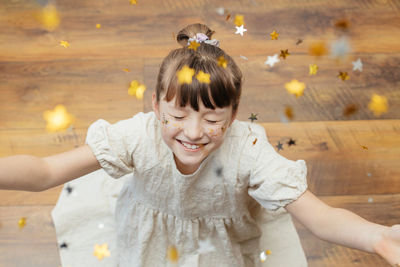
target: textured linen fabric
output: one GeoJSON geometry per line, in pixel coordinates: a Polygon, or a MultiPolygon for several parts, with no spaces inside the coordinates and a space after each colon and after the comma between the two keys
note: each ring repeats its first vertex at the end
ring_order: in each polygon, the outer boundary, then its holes
{"type": "MultiPolygon", "coordinates": [[[[138,114],[131,118],[111,125],[102,119],[89,126],[86,142],[91,148],[103,169],[92,174],[92,179],[101,179],[111,183],[107,176],[125,179],[113,190],[118,191],[118,199],[114,206],[109,204],[101,216],[109,218],[115,215],[115,221],[109,220],[110,228],[115,230],[115,237],[111,237],[111,232],[103,237],[108,236],[113,247],[112,256],[107,262],[120,267],[143,266],[174,266],[166,257],[167,250],[172,245],[176,247],[179,254],[178,266],[260,266],[259,254],[261,250],[259,243],[262,231],[257,220],[263,207],[273,212],[297,199],[307,189],[305,164],[303,160],[291,161],[279,155],[268,142],[263,127],[253,123],[236,121],[228,128],[226,137],[220,148],[210,154],[193,174],[183,176],[176,167],[172,152],[161,138],[161,124],[156,118],[154,112],[138,114]],[[207,241],[212,251],[204,252],[203,243],[207,241]]],[[[56,226],[57,236],[68,236],[66,228],[56,226]]],[[[52,215],[56,225],[62,222],[60,213],[54,211],[52,215]]],[[[107,197],[95,197],[106,205],[108,197],[106,190],[107,197]]],[[[294,230],[290,218],[285,221],[290,229],[294,230]]],[[[303,254],[298,257],[302,263],[296,266],[305,266],[303,254]]],[[[298,237],[294,234],[295,245],[299,246],[298,237]]]]}

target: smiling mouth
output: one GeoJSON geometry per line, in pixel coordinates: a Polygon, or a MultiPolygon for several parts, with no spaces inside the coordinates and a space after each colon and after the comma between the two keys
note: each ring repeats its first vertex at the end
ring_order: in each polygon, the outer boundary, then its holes
{"type": "Polygon", "coordinates": [[[187,143],[180,140],[176,139],[183,147],[192,151],[195,151],[203,147],[209,143],[201,144],[197,144],[187,143]]]}

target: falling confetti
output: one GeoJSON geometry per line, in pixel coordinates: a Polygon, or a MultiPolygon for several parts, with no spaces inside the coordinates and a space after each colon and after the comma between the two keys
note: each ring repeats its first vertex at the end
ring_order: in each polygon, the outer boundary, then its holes
{"type": "Polygon", "coordinates": [[[218,66],[223,66],[221,67],[225,68],[227,67],[227,63],[226,59],[222,56],[221,55],[218,59],[218,66]]]}
{"type": "Polygon", "coordinates": [[[271,252],[270,250],[265,250],[267,251],[262,251],[260,254],[260,260],[261,262],[265,262],[269,254],[270,256],[271,252]]]}
{"type": "Polygon", "coordinates": [[[215,9],[216,13],[219,15],[223,16],[225,14],[225,10],[224,7],[219,7],[215,9]]]}
{"type": "Polygon", "coordinates": [[[351,50],[349,42],[346,37],[341,37],[341,38],[335,41],[331,44],[331,55],[332,57],[337,59],[341,59],[345,57],[349,54],[351,50]]]}
{"type": "Polygon", "coordinates": [[[309,67],[309,75],[316,75],[318,68],[319,67],[315,64],[310,64],[309,67]]]}
{"type": "Polygon", "coordinates": [[[240,34],[242,36],[244,35],[242,34],[248,30],[244,28],[244,25],[239,26],[241,27],[236,26],[236,30],[235,34],[240,34]]]}
{"type": "Polygon", "coordinates": [[[302,43],[304,41],[302,39],[298,39],[296,43],[296,45],[298,45],[302,43]]]}
{"type": "Polygon", "coordinates": [[[364,150],[368,150],[368,147],[363,145],[361,145],[362,149],[364,150]]]}
{"type": "Polygon", "coordinates": [[[18,225],[20,229],[24,228],[26,224],[26,219],[28,218],[24,217],[21,217],[18,222],[18,225]]]}
{"type": "Polygon", "coordinates": [[[292,120],[294,117],[293,111],[292,107],[288,106],[286,106],[285,109],[285,115],[288,119],[292,120]]]}
{"type": "Polygon", "coordinates": [[[387,112],[388,106],[387,102],[387,98],[384,96],[382,96],[375,94],[374,93],[368,106],[368,108],[373,112],[375,116],[379,116],[383,113],[387,112]]]}
{"type": "Polygon", "coordinates": [[[68,244],[64,242],[60,245],[61,250],[62,249],[67,249],[68,248],[68,244]]]}
{"type": "Polygon", "coordinates": [[[239,27],[240,27],[240,26],[245,24],[244,21],[244,16],[242,15],[237,14],[236,16],[235,14],[234,24],[239,27]]]}
{"type": "Polygon", "coordinates": [[[374,201],[372,197],[368,198],[368,202],[370,203],[374,203],[372,202],[374,201]]]}
{"type": "Polygon", "coordinates": [[[353,71],[359,70],[358,71],[362,72],[363,68],[363,65],[360,58],[358,58],[357,61],[352,62],[353,66],[353,71]]]}
{"type": "Polygon", "coordinates": [[[101,28],[101,24],[96,24],[96,28],[99,29],[101,28]]]}
{"type": "Polygon", "coordinates": [[[137,5],[137,0],[130,0],[130,5],[137,5]]]}
{"type": "Polygon", "coordinates": [[[254,146],[256,144],[257,140],[257,138],[255,138],[255,139],[252,143],[254,146]]]}
{"type": "Polygon", "coordinates": [[[288,52],[288,49],[284,50],[280,50],[280,54],[279,57],[283,57],[281,58],[286,59],[287,56],[291,54],[288,52]]]}
{"type": "Polygon", "coordinates": [[[100,246],[101,245],[96,244],[94,250],[94,256],[95,256],[100,260],[101,260],[105,257],[109,257],[110,255],[110,253],[108,249],[108,245],[109,244],[105,243],[104,244],[100,246]]]}
{"type": "Polygon", "coordinates": [[[60,40],[60,46],[64,46],[62,47],[67,48],[71,45],[66,41],[62,40],[61,42],[60,40]]]}
{"type": "Polygon", "coordinates": [[[223,176],[222,175],[223,167],[219,167],[214,171],[216,171],[216,175],[219,177],[223,176]]]}
{"type": "Polygon", "coordinates": [[[130,72],[130,69],[126,68],[124,68],[123,71],[128,72],[130,72]]]}
{"type": "Polygon", "coordinates": [[[251,113],[251,116],[247,119],[251,120],[252,123],[254,120],[257,120],[257,116],[258,114],[251,113]]]}
{"type": "Polygon", "coordinates": [[[185,65],[177,72],[178,82],[179,84],[188,83],[186,84],[191,84],[192,82],[192,78],[195,73],[195,70],[185,65]]]}
{"type": "Polygon", "coordinates": [[[341,30],[347,30],[349,27],[349,22],[345,19],[339,19],[341,20],[337,20],[334,25],[337,28],[341,30]]]}
{"type": "Polygon", "coordinates": [[[39,12],[36,13],[36,18],[43,27],[45,29],[49,31],[53,31],[54,30],[59,26],[60,22],[60,17],[58,12],[56,8],[53,4],[47,4],[46,6],[42,8],[39,12]]]}
{"type": "Polygon", "coordinates": [[[350,78],[347,72],[343,72],[339,71],[339,75],[338,76],[341,80],[342,78],[342,81],[348,80],[350,78]]]}
{"type": "Polygon", "coordinates": [[[282,142],[281,144],[279,140],[278,143],[276,146],[276,147],[279,153],[280,150],[283,150],[283,145],[282,142]]]}
{"type": "Polygon", "coordinates": [[[53,111],[48,110],[43,113],[43,117],[47,122],[46,130],[50,132],[52,132],[61,131],[66,129],[70,126],[71,126],[74,121],[75,120],[73,116],[67,112],[66,108],[62,105],[57,105],[54,109],[53,111]]]}
{"type": "Polygon", "coordinates": [[[358,108],[355,104],[350,104],[346,106],[343,111],[343,115],[345,116],[349,116],[357,112],[358,108]]]}
{"type": "Polygon", "coordinates": [[[204,72],[200,70],[196,76],[196,78],[199,82],[209,84],[210,82],[210,74],[206,73],[204,73],[204,72]]]}
{"type": "Polygon", "coordinates": [[[275,30],[271,33],[270,34],[271,40],[278,40],[279,32],[278,34],[275,30]]]}
{"type": "Polygon", "coordinates": [[[145,90],[146,90],[146,86],[145,85],[140,83],[136,80],[133,80],[130,84],[130,86],[128,90],[128,94],[132,96],[136,96],[137,99],[143,99],[143,95],[145,90]]]}
{"type": "Polygon", "coordinates": [[[318,57],[325,55],[327,53],[327,49],[325,43],[323,42],[315,42],[310,45],[309,52],[310,55],[318,57]]]}
{"type": "Polygon", "coordinates": [[[275,63],[278,63],[280,61],[278,57],[278,54],[276,54],[272,56],[268,56],[267,60],[263,63],[270,66],[271,67],[273,67],[275,63]]]}
{"type": "Polygon", "coordinates": [[[228,13],[225,20],[228,21],[230,19],[231,15],[232,14],[228,13]]]}
{"type": "Polygon", "coordinates": [[[188,47],[189,49],[193,49],[195,52],[197,49],[200,45],[201,44],[195,41],[190,41],[190,45],[188,47]]]}
{"type": "Polygon", "coordinates": [[[167,251],[167,257],[169,261],[175,263],[177,262],[179,257],[178,252],[175,246],[170,246],[167,251]]]}
{"type": "Polygon", "coordinates": [[[66,191],[69,193],[67,194],[71,194],[71,193],[73,190],[73,188],[68,184],[66,188],[66,191]]]}
{"type": "Polygon", "coordinates": [[[290,94],[293,94],[297,96],[295,97],[299,97],[303,95],[303,92],[305,88],[305,84],[295,79],[288,83],[285,83],[285,87],[290,94]]]}
{"type": "Polygon", "coordinates": [[[241,58],[245,60],[248,60],[248,58],[242,55],[240,55],[241,58]]]}

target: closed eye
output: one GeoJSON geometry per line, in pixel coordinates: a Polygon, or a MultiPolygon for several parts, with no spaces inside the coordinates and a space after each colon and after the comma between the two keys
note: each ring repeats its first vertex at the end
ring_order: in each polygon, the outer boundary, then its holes
{"type": "Polygon", "coordinates": [[[213,124],[217,122],[218,121],[212,121],[208,120],[206,121],[213,124]]]}
{"type": "Polygon", "coordinates": [[[185,117],[180,117],[172,116],[176,119],[179,120],[184,118],[185,117]]]}

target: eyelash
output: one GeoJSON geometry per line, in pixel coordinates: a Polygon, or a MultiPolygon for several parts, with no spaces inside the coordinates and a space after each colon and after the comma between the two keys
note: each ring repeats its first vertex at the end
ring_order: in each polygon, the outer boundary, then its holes
{"type": "MultiPolygon", "coordinates": [[[[185,117],[179,117],[173,116],[175,119],[180,120],[184,118],[185,117]]],[[[213,121],[207,120],[206,121],[212,124],[214,124],[218,121],[213,121]]]]}

